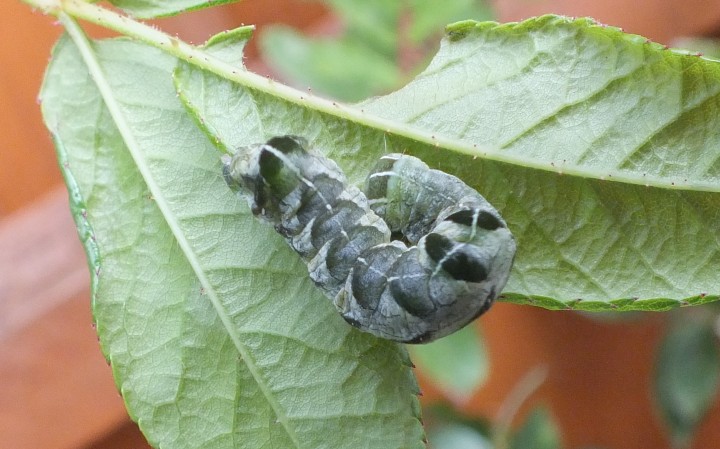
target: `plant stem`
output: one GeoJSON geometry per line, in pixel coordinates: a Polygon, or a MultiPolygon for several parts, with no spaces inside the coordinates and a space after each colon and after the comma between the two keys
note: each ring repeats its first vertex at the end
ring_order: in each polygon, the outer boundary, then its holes
{"type": "Polygon", "coordinates": [[[46,14],[53,15],[57,16],[62,9],[61,0],[21,0],[35,8],[42,10],[46,14]]]}
{"type": "MultiPolygon", "coordinates": [[[[295,89],[266,77],[251,72],[242,67],[233,66],[205,52],[202,48],[191,45],[150,26],[102,7],[80,0],[23,0],[40,8],[40,3],[58,5],[42,8],[45,12],[55,15],[63,12],[70,16],[84,20],[113,30],[158,48],[180,59],[219,76],[254,90],[274,96],[303,107],[312,109],[351,121],[365,124],[383,131],[421,141],[437,146],[457,146],[457,141],[442,142],[434,136],[403,124],[365,113],[360,109],[318,97],[306,92],[295,89]]],[[[468,153],[477,156],[477,149],[468,153]]]]}
{"type": "Polygon", "coordinates": [[[414,125],[386,119],[373,114],[366,114],[360,106],[351,106],[324,99],[303,91],[295,89],[249,71],[242,67],[234,66],[208,54],[202,48],[188,44],[153,27],[83,0],[21,0],[56,17],[63,13],[75,18],[79,18],[115,31],[161,49],[179,59],[253,90],[259,91],[305,108],[314,110],[390,134],[404,137],[410,140],[472,156],[508,164],[570,176],[600,180],[604,182],[616,182],[677,190],[689,190],[715,192],[720,191],[714,182],[689,179],[673,181],[662,176],[648,176],[616,170],[600,171],[592,167],[564,163],[557,166],[551,161],[532,159],[504,151],[500,147],[491,148],[464,140],[460,137],[447,137],[430,133],[414,125]]]}
{"type": "Polygon", "coordinates": [[[517,414],[521,406],[528,398],[533,393],[539,388],[546,379],[548,374],[548,369],[544,366],[537,366],[529,371],[518,383],[513,389],[502,404],[495,419],[495,424],[492,439],[494,449],[507,449],[509,442],[509,438],[512,421],[517,414]]]}
{"type": "MultiPolygon", "coordinates": [[[[82,0],[22,0],[27,3],[40,8],[47,13],[58,16],[61,12],[118,32],[160,49],[184,61],[244,86],[282,99],[294,104],[377,129],[381,131],[438,147],[446,148],[472,156],[504,161],[527,166],[529,162],[506,154],[498,150],[471,144],[452,138],[437,136],[400,122],[385,119],[372,114],[365,114],[361,108],[346,105],[318,97],[306,92],[298,90],[251,72],[242,67],[234,66],[208,54],[200,47],[193,46],[150,26],[117,13],[82,0]]],[[[539,168],[548,170],[543,163],[539,168]]]]}

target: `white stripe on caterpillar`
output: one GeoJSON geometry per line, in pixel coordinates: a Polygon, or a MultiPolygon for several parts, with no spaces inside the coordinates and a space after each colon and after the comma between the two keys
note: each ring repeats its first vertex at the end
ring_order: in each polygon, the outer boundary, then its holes
{"type": "Polygon", "coordinates": [[[246,196],[254,214],[271,223],[308,265],[310,277],[332,301],[345,320],[362,330],[384,338],[407,343],[424,343],[449,334],[463,327],[488,309],[507,281],[516,249],[515,241],[502,217],[481,195],[454,176],[430,168],[417,158],[398,154],[384,155],[367,179],[365,192],[347,184],[344,174],[332,160],[306,150],[307,142],[298,136],[278,136],[265,143],[241,149],[231,158],[224,159],[224,173],[228,184],[246,196]]]}

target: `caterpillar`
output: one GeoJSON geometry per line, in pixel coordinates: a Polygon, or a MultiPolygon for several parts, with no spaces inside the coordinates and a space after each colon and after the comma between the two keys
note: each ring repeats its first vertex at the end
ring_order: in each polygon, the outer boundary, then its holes
{"type": "Polygon", "coordinates": [[[231,188],[247,198],[253,214],[272,225],[307,264],[310,278],[331,300],[344,319],[357,328],[383,338],[406,343],[427,343],[458,330],[486,311],[506,284],[516,251],[515,240],[501,216],[479,193],[454,176],[432,169],[414,156],[389,154],[381,158],[367,178],[364,192],[348,183],[344,174],[334,161],[308,150],[308,143],[302,137],[287,135],[272,138],[265,143],[239,149],[234,156],[223,157],[223,175],[231,188]]]}

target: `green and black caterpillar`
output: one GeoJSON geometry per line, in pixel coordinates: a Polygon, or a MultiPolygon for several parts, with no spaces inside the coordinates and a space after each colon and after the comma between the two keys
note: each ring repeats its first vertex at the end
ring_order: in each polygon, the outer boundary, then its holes
{"type": "Polygon", "coordinates": [[[307,264],[310,277],[332,301],[345,320],[354,326],[383,338],[408,343],[425,343],[449,334],[463,327],[487,310],[506,284],[516,249],[514,238],[498,212],[477,192],[452,175],[432,169],[415,157],[397,154],[383,156],[366,180],[365,193],[348,184],[342,170],[331,160],[307,150],[307,142],[298,136],[278,136],[265,143],[241,149],[233,156],[224,159],[224,176],[229,185],[248,197],[253,214],[271,223],[307,264]]]}

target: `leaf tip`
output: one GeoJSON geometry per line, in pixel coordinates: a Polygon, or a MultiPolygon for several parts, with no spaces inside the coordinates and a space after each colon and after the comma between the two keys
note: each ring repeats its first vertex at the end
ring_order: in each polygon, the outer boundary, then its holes
{"type": "Polygon", "coordinates": [[[214,35],[207,40],[204,45],[205,48],[220,44],[221,43],[226,44],[234,44],[239,43],[243,44],[251,38],[255,30],[255,25],[246,25],[230,30],[226,30],[214,35]]]}

